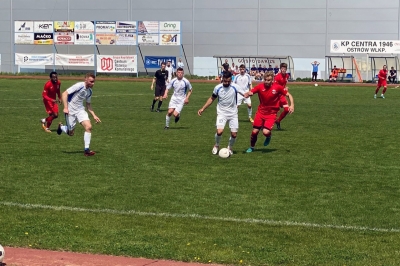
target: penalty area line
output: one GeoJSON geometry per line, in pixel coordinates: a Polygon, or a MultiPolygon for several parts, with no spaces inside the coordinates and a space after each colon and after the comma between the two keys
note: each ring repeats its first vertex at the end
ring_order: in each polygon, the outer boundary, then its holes
{"type": "Polygon", "coordinates": [[[385,228],[379,228],[359,226],[343,225],[320,224],[300,222],[290,221],[283,221],[259,219],[252,219],[254,218],[245,219],[229,217],[223,217],[207,216],[195,214],[180,214],[166,213],[146,212],[131,210],[125,211],[109,209],[93,209],[62,206],[58,206],[35,204],[26,204],[11,202],[0,201],[0,205],[11,207],[15,207],[27,209],[45,209],[57,211],[85,212],[88,213],[98,213],[122,215],[152,216],[157,217],[178,218],[182,218],[228,222],[251,224],[262,224],[276,226],[305,227],[303,228],[333,229],[357,231],[368,231],[394,233],[400,233],[400,229],[394,228],[389,229],[385,228]]]}

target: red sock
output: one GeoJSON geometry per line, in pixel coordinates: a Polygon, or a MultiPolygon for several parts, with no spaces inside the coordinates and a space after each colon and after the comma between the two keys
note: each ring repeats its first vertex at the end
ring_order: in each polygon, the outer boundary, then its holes
{"type": "Polygon", "coordinates": [[[376,95],[379,91],[380,87],[377,87],[375,91],[375,93],[376,95]]]}
{"type": "Polygon", "coordinates": [[[382,94],[385,94],[387,87],[384,87],[382,94]]]}
{"type": "Polygon", "coordinates": [[[50,127],[54,118],[53,116],[50,116],[46,118],[47,125],[46,123],[47,127],[47,128],[51,128],[50,127]]]}
{"type": "Polygon", "coordinates": [[[277,121],[280,122],[282,121],[280,120],[283,120],[289,112],[289,108],[287,107],[285,107],[283,111],[280,115],[277,121]]]}
{"type": "Polygon", "coordinates": [[[262,134],[266,137],[271,136],[271,130],[268,134],[264,134],[264,133],[262,134]]]}
{"type": "Polygon", "coordinates": [[[256,133],[253,132],[253,130],[251,134],[250,145],[251,147],[255,147],[255,145],[257,141],[258,132],[256,133]]]}

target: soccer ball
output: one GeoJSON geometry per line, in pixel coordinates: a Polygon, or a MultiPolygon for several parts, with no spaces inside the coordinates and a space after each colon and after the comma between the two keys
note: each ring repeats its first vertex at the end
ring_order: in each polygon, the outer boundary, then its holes
{"type": "Polygon", "coordinates": [[[319,85],[316,83],[313,85],[316,87],[319,85]]]}
{"type": "Polygon", "coordinates": [[[220,148],[219,154],[218,152],[219,157],[224,158],[229,158],[231,154],[230,155],[230,150],[227,148],[222,148],[221,150],[220,148]]]}
{"type": "Polygon", "coordinates": [[[2,263],[5,255],[5,251],[3,247],[0,245],[0,265],[2,263]]]}

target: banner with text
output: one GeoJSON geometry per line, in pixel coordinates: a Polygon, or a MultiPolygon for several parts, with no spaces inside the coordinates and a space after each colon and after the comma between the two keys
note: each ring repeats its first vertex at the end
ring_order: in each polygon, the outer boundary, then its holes
{"type": "Polygon", "coordinates": [[[15,33],[14,36],[14,44],[34,44],[34,33],[26,32],[22,32],[20,33],[15,33]]]}
{"type": "Polygon", "coordinates": [[[33,32],[33,21],[14,21],[14,31],[18,33],[23,32],[33,32]]]}
{"type": "Polygon", "coordinates": [[[116,73],[137,73],[137,55],[97,55],[97,72],[116,73]]]}
{"type": "Polygon", "coordinates": [[[400,53],[400,40],[331,40],[330,47],[330,53],[361,53],[368,54],[366,53],[379,54],[396,54],[400,53]]]}
{"type": "Polygon", "coordinates": [[[55,57],[55,65],[74,66],[94,66],[94,55],[92,54],[83,55],[71,54],[56,54],[55,57]]]}
{"type": "Polygon", "coordinates": [[[73,21],[54,21],[54,32],[74,32],[74,28],[75,22],[73,21]]]}
{"type": "Polygon", "coordinates": [[[144,65],[145,68],[159,68],[161,67],[161,63],[164,62],[171,61],[171,64],[174,68],[176,65],[176,57],[158,56],[145,56],[144,65]]]}
{"type": "Polygon", "coordinates": [[[54,54],[53,53],[49,54],[31,54],[15,53],[15,65],[31,65],[35,66],[40,65],[53,65],[54,54]]]}

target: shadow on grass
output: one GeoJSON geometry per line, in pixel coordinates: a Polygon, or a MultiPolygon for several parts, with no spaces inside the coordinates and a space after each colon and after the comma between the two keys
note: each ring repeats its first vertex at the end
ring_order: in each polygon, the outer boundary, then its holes
{"type": "MultiPolygon", "coordinates": [[[[256,147],[253,152],[250,153],[269,153],[277,151],[277,149],[273,149],[263,148],[260,149],[260,148],[257,149],[256,147]]],[[[241,153],[243,154],[247,154],[246,150],[241,153]]]]}
{"type": "MultiPolygon", "coordinates": [[[[62,153],[67,154],[82,154],[83,156],[84,152],[83,150],[78,150],[80,151],[62,151],[62,153]]],[[[96,154],[101,153],[97,151],[96,151],[95,150],[96,154]]]]}

